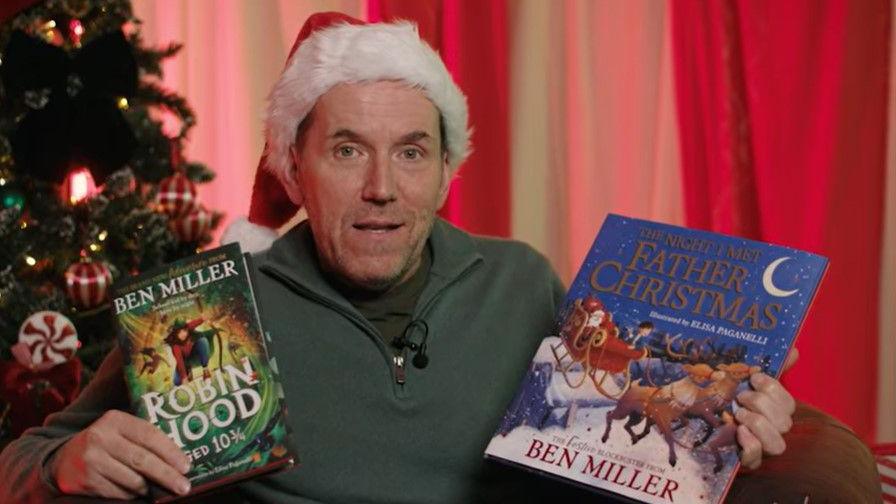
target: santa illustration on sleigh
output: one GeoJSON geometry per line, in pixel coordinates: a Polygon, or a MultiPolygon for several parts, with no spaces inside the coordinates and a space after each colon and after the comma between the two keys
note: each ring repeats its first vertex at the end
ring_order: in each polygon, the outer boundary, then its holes
{"type": "Polygon", "coordinates": [[[639,349],[621,339],[619,329],[612,319],[612,314],[606,310],[599,299],[589,296],[575,300],[572,309],[560,327],[560,343],[550,346],[557,363],[555,370],[562,374],[567,384],[573,388],[579,388],[589,378],[598,392],[606,397],[615,399],[623,395],[631,385],[630,362],[649,356],[646,348],[639,349]],[[607,390],[607,377],[622,373],[621,384],[614,380],[610,380],[614,385],[613,390],[607,390]]]}

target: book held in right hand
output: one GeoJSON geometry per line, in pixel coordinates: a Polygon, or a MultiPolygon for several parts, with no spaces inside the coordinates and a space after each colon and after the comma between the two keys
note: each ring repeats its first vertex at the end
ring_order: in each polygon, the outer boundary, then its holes
{"type": "MultiPolygon", "coordinates": [[[[192,467],[188,475],[194,495],[223,485],[292,466],[296,459],[287,426],[284,396],[259,318],[247,262],[251,257],[241,255],[239,245],[231,244],[186,258],[149,272],[117,282],[114,289],[113,304],[119,331],[119,343],[126,358],[125,375],[131,395],[132,411],[162,430],[191,459],[192,467]]],[[[150,491],[154,500],[165,501],[175,497],[155,488],[150,491]]]]}
{"type": "Polygon", "coordinates": [[[584,261],[555,320],[554,331],[543,340],[518,391],[485,453],[488,457],[633,500],[656,503],[681,502],[721,503],[739,466],[735,414],[737,393],[748,389],[750,376],[761,371],[777,378],[827,266],[826,258],[796,249],[609,214],[584,261]]]}

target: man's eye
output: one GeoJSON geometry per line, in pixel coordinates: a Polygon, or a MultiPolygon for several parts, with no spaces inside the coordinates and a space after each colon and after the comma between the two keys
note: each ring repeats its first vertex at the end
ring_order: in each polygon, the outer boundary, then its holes
{"type": "Polygon", "coordinates": [[[418,149],[407,149],[402,152],[402,157],[407,160],[415,160],[419,159],[423,156],[418,149]]]}
{"type": "Polygon", "coordinates": [[[337,148],[336,155],[342,158],[351,158],[357,156],[358,152],[354,147],[348,146],[342,146],[337,148]]]}

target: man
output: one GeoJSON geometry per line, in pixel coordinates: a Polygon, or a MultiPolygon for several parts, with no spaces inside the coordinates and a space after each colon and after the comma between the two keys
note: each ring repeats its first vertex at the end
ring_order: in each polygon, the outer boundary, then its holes
{"type": "MultiPolygon", "coordinates": [[[[302,467],[239,485],[244,498],[268,502],[468,502],[534,498],[536,492],[576,491],[565,486],[483,460],[482,453],[542,337],[546,334],[565,290],[543,257],[520,243],[471,236],[434,217],[446,197],[451,178],[469,150],[465,100],[436,54],[421,41],[411,24],[367,25],[341,15],[325,14],[309,18],[272,97],[267,122],[268,145],[257,180],[250,219],[273,227],[287,220],[299,205],[304,205],[309,217],[257,257],[257,290],[266,328],[273,338],[302,467]]],[[[170,440],[146,422],[109,408],[127,408],[119,352],[113,352],[78,402],[13,443],[0,457],[0,501],[45,498],[62,493],[127,498],[142,495],[150,481],[182,494],[188,490],[186,458],[170,440]]],[[[763,453],[781,453],[793,408],[793,398],[774,380],[765,376],[744,400],[738,433],[746,465],[757,465],[763,453]]]]}

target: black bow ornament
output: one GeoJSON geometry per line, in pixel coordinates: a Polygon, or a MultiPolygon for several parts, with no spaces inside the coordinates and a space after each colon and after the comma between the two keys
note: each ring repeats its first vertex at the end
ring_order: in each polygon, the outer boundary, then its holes
{"type": "Polygon", "coordinates": [[[71,55],[62,49],[19,31],[14,31],[0,65],[0,74],[8,99],[24,105],[26,111],[11,136],[13,158],[20,169],[41,180],[61,182],[73,165],[87,165],[98,184],[102,184],[107,175],[119,169],[130,159],[136,146],[136,138],[118,106],[120,98],[132,98],[136,92],[138,80],[137,65],[130,46],[120,30],[99,36],[71,55]]]}

